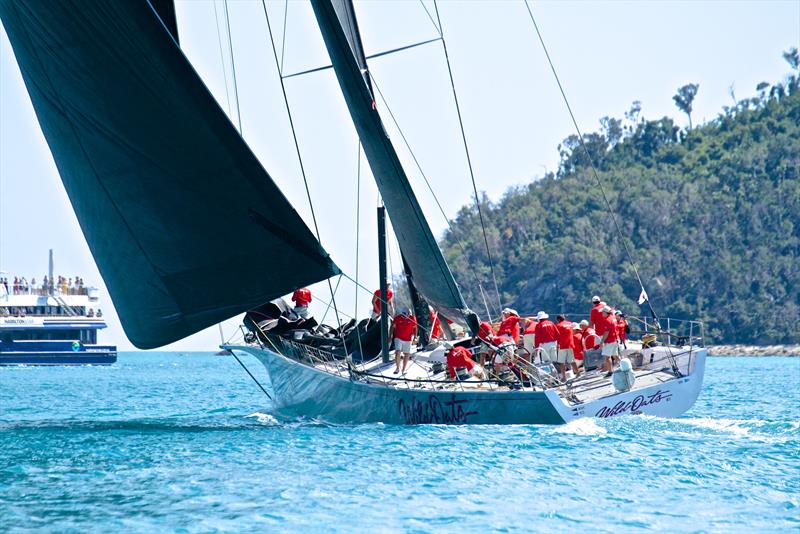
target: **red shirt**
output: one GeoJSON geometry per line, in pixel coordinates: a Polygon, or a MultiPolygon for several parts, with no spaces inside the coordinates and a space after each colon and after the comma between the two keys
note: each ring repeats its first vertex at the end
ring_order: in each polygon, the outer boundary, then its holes
{"type": "Polygon", "coordinates": [[[576,360],[584,360],[583,339],[583,334],[579,331],[573,331],[573,346],[574,356],[576,360]]]}
{"type": "Polygon", "coordinates": [[[519,317],[515,315],[511,315],[502,321],[498,329],[497,335],[507,334],[513,338],[514,342],[518,342],[520,330],[519,325],[519,317]]]}
{"type": "Polygon", "coordinates": [[[583,346],[582,348],[585,350],[589,350],[593,349],[597,347],[598,339],[596,336],[596,331],[590,327],[582,332],[583,346]]]}
{"type": "Polygon", "coordinates": [[[558,338],[558,331],[554,323],[550,319],[545,319],[537,323],[535,331],[535,347],[539,347],[543,343],[555,342],[558,338]]]}
{"type": "Polygon", "coordinates": [[[307,306],[311,303],[312,299],[311,293],[309,289],[305,288],[300,288],[295,291],[290,299],[295,303],[296,306],[307,306]]]}
{"type": "Polygon", "coordinates": [[[490,323],[485,321],[482,321],[479,326],[479,330],[477,334],[477,337],[485,341],[489,342],[490,338],[493,334],[492,327],[490,323]]]}
{"type": "Polygon", "coordinates": [[[627,323],[625,319],[620,317],[617,321],[617,331],[618,339],[622,341],[626,341],[626,331],[627,323]]]}
{"type": "Polygon", "coordinates": [[[596,326],[596,333],[602,338],[605,333],[608,333],[604,343],[610,343],[618,341],[616,321],[613,315],[609,314],[608,316],[603,318],[596,326]]]}
{"type": "Polygon", "coordinates": [[[471,354],[465,347],[455,347],[449,351],[446,357],[449,374],[450,378],[455,378],[455,369],[461,367],[465,367],[470,371],[476,364],[471,358],[471,354]]]}
{"type": "Polygon", "coordinates": [[[505,343],[509,343],[510,342],[515,343],[515,341],[510,336],[506,335],[497,335],[492,339],[491,343],[494,345],[499,347],[501,345],[505,343]]]}
{"type": "Polygon", "coordinates": [[[558,333],[558,349],[573,349],[573,337],[572,322],[565,320],[558,323],[556,326],[558,333]]]}
{"type": "Polygon", "coordinates": [[[435,311],[430,311],[430,318],[432,326],[431,327],[431,338],[439,338],[443,337],[443,331],[438,315],[435,311]]]}
{"type": "Polygon", "coordinates": [[[409,317],[404,315],[396,315],[393,323],[394,327],[394,337],[403,341],[410,341],[417,332],[417,324],[416,320],[413,316],[409,317]]]}
{"type": "Polygon", "coordinates": [[[524,334],[535,334],[535,330],[537,323],[538,322],[534,319],[530,319],[524,331],[524,334]]]}
{"type": "MultiPolygon", "coordinates": [[[[377,314],[381,312],[381,294],[380,289],[375,291],[373,301],[373,312],[377,314]]],[[[390,304],[392,300],[393,295],[392,290],[387,288],[387,303],[390,304]]]]}
{"type": "Polygon", "coordinates": [[[603,316],[601,310],[605,306],[602,302],[597,304],[592,308],[590,312],[589,325],[590,327],[597,328],[598,323],[602,320],[603,316]]]}

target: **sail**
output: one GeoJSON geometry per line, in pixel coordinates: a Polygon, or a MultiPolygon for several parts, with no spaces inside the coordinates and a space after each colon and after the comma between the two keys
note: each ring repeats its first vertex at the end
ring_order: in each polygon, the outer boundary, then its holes
{"type": "Polygon", "coordinates": [[[152,348],[167,344],[303,286],[338,274],[339,270],[263,168],[214,99],[146,0],[108,1],[61,0],[57,2],[0,0],[0,13],[41,126],[82,229],[130,341],[139,348],[152,348]]]}
{"type": "Polygon", "coordinates": [[[403,256],[414,275],[414,282],[421,293],[437,308],[466,309],[459,289],[432,233],[392,144],[387,135],[375,106],[364,70],[366,65],[351,0],[312,0],[311,2],[344,97],[390,218],[403,256]]]}

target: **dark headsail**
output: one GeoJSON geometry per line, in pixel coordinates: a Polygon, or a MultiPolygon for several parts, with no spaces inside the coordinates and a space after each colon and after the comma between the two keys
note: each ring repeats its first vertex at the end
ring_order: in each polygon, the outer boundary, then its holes
{"type": "Polygon", "coordinates": [[[146,0],[106,1],[61,0],[57,2],[0,0],[0,15],[11,42],[40,123],[85,236],[112,297],[128,337],[137,347],[152,348],[171,342],[300,287],[340,272],[262,167],[213,98],[146,0]]]}
{"type": "Polygon", "coordinates": [[[402,253],[413,273],[416,286],[428,301],[438,308],[462,309],[466,307],[448,266],[431,231],[374,104],[367,77],[362,72],[366,67],[351,0],[311,0],[312,5],[343,94],[393,226],[402,253]]]}

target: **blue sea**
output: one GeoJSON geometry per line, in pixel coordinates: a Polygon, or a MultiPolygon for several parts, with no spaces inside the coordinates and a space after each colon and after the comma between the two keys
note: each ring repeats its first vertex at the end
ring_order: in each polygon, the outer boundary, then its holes
{"type": "MultiPolygon", "coordinates": [[[[674,420],[643,416],[580,420],[565,426],[404,427],[378,424],[341,426],[301,420],[279,421],[269,414],[271,404],[232,358],[200,353],[122,353],[117,364],[109,367],[0,368],[0,531],[107,532],[515,532],[618,532],[647,530],[670,532],[800,532],[800,358],[709,358],[703,392],[692,411],[674,420]]],[[[259,379],[265,374],[256,360],[245,356],[243,360],[259,379]]]]}

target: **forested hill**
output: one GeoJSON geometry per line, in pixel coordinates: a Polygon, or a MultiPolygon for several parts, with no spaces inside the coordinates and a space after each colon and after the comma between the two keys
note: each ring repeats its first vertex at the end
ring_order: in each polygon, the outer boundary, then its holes
{"type": "MultiPolygon", "coordinates": [[[[707,343],[800,343],[800,99],[797,49],[783,54],[794,72],[779,84],[759,84],[757,97],[741,100],[708,123],[684,131],[668,118],[642,120],[637,102],[623,119],[604,118],[601,131],[584,136],[587,146],[656,311],[662,316],[706,320],[707,343]]],[[[646,314],[635,302],[641,292],[578,138],[572,135],[559,148],[562,157],[559,172],[511,190],[497,204],[483,200],[482,208],[502,302],[524,312],[588,312],[593,293],[633,315],[646,314]]],[[[471,308],[484,311],[475,272],[489,298],[495,294],[477,209],[474,205],[461,209],[441,245],[471,308]],[[458,239],[467,251],[463,255],[458,239]]],[[[688,84],[674,98],[679,109],[691,116],[691,101],[699,88],[688,84]]]]}

